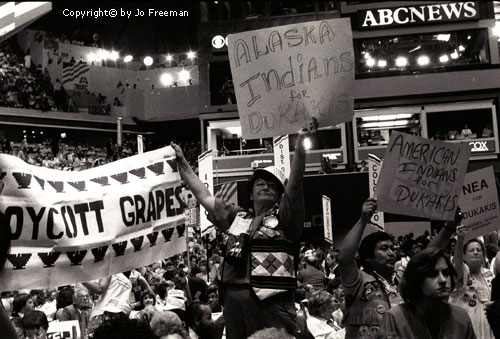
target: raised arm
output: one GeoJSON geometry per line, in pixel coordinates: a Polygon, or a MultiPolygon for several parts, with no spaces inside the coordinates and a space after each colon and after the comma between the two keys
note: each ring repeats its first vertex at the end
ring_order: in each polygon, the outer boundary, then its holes
{"type": "Polygon", "coordinates": [[[446,221],[445,225],[441,230],[430,242],[427,247],[435,247],[441,249],[446,249],[449,243],[451,236],[453,235],[462,219],[461,211],[460,208],[457,208],[454,221],[446,221]]]}
{"type": "Polygon", "coordinates": [[[83,285],[91,292],[99,295],[105,292],[107,289],[111,280],[111,276],[105,278],[101,278],[98,282],[82,282],[82,286],[83,285]]]}
{"type": "Polygon", "coordinates": [[[363,203],[361,216],[359,220],[348,233],[340,246],[340,251],[338,257],[341,280],[344,285],[352,284],[357,278],[358,274],[358,268],[355,260],[355,256],[361,240],[365,227],[369,222],[377,207],[376,200],[372,198],[369,198],[363,203]]]}
{"type": "Polygon", "coordinates": [[[285,188],[286,193],[290,200],[291,201],[295,201],[295,200],[301,192],[302,186],[303,177],[305,170],[305,156],[304,139],[309,136],[313,134],[317,131],[318,125],[318,120],[314,117],[300,130],[299,130],[295,145],[295,149],[291,167],[289,180],[285,188]]]}
{"type": "Polygon", "coordinates": [[[194,172],[189,164],[186,159],[181,148],[175,143],[171,142],[171,146],[174,150],[176,154],[176,158],[178,166],[181,176],[188,186],[196,198],[200,203],[209,213],[213,214],[215,206],[215,198],[200,179],[194,172]]]}

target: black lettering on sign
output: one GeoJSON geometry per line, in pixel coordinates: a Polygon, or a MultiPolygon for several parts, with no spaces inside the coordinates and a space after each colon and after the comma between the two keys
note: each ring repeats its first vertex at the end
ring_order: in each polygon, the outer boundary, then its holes
{"type": "Polygon", "coordinates": [[[31,218],[33,223],[33,227],[32,240],[37,240],[38,238],[39,229],[39,225],[44,213],[46,208],[42,207],[38,213],[36,213],[33,207],[27,206],[26,208],[31,218]]]}
{"type": "Polygon", "coordinates": [[[108,248],[108,245],[100,247],[91,249],[91,253],[93,254],[94,258],[94,262],[98,262],[103,260],[105,256],[105,254],[108,248]]]}
{"type": "Polygon", "coordinates": [[[146,177],[145,173],[146,173],[145,169],[143,166],[142,168],[134,169],[128,172],[140,178],[141,179],[145,179],[146,177]]]}
{"type": "Polygon", "coordinates": [[[144,240],[144,236],[140,236],[140,237],[133,238],[132,237],[131,242],[134,248],[134,252],[140,251],[141,249],[142,244],[144,240]]]}
{"type": "Polygon", "coordinates": [[[13,172],[12,174],[14,178],[18,184],[18,189],[23,189],[30,188],[31,180],[32,176],[29,174],[17,172],[13,172]]]}
{"type": "Polygon", "coordinates": [[[22,208],[18,206],[10,206],[8,207],[7,207],[4,213],[5,218],[8,225],[10,225],[11,233],[11,239],[14,240],[18,240],[21,235],[24,221],[23,212],[22,208]],[[14,215],[16,219],[16,224],[14,233],[12,230],[12,227],[11,220],[14,215]]]}
{"type": "Polygon", "coordinates": [[[150,247],[152,247],[156,245],[156,243],[158,236],[159,233],[158,232],[154,232],[154,233],[147,234],[147,237],[150,243],[150,247]]]}
{"type": "Polygon", "coordinates": [[[125,208],[126,204],[130,204],[130,206],[134,206],[134,201],[131,197],[127,196],[123,197],[122,196],[119,200],[121,213],[122,217],[122,220],[125,226],[130,227],[128,226],[133,226],[135,223],[135,216],[134,212],[128,212],[126,215],[125,208]]]}
{"type": "Polygon", "coordinates": [[[66,253],[67,256],[71,263],[70,267],[71,266],[77,266],[81,265],[84,258],[86,256],[87,250],[83,250],[79,251],[71,251],[66,253]]]}
{"type": "Polygon", "coordinates": [[[32,255],[31,253],[25,253],[23,254],[9,254],[8,253],[7,258],[12,265],[14,266],[13,270],[18,270],[27,268],[26,267],[26,265],[30,259],[32,255]]]}
{"type": "Polygon", "coordinates": [[[485,179],[481,179],[481,181],[475,181],[463,186],[463,194],[465,195],[478,192],[486,188],[488,188],[488,185],[485,179]]]}
{"type": "Polygon", "coordinates": [[[123,241],[118,243],[112,244],[112,248],[114,249],[116,257],[124,255],[127,244],[127,241],[123,241]]]}
{"type": "Polygon", "coordinates": [[[144,223],[145,221],[145,217],[144,213],[145,209],[145,202],[144,198],[140,195],[134,195],[134,202],[136,207],[135,212],[136,210],[136,224],[139,224],[140,220],[144,223]]]}
{"type": "Polygon", "coordinates": [[[54,267],[54,265],[58,259],[61,253],[62,252],[46,252],[42,253],[38,253],[38,255],[44,264],[44,266],[42,267],[47,268],[54,267]]]}
{"type": "Polygon", "coordinates": [[[63,234],[62,230],[58,235],[54,234],[54,213],[59,215],[59,212],[54,208],[50,208],[48,213],[47,224],[47,235],[48,239],[58,239],[62,238],[63,234]]]}

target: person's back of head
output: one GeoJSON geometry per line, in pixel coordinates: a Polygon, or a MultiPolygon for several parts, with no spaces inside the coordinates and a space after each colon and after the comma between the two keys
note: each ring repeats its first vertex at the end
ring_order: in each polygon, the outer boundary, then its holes
{"type": "Polygon", "coordinates": [[[150,324],[153,334],[157,337],[159,337],[176,334],[180,335],[182,339],[189,339],[187,332],[183,326],[182,322],[178,315],[173,312],[169,311],[164,311],[155,314],[151,320],[150,324]]]}
{"type": "Polygon", "coordinates": [[[266,328],[258,331],[254,333],[249,337],[246,339],[271,339],[269,338],[276,339],[294,339],[295,337],[289,334],[285,329],[281,328],[276,328],[272,327],[274,328],[266,328]]]}
{"type": "Polygon", "coordinates": [[[140,321],[122,317],[102,324],[94,331],[93,339],[156,339],[152,332],[148,324],[143,323],[140,321]]]}

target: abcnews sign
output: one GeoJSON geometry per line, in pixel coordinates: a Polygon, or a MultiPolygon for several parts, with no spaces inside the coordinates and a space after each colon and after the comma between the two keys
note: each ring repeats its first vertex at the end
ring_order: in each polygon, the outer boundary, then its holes
{"type": "Polygon", "coordinates": [[[455,2],[406,6],[361,10],[357,12],[358,29],[363,30],[367,30],[377,28],[383,28],[409,26],[429,24],[437,24],[451,22],[473,20],[480,20],[479,2],[475,1],[467,1],[465,2],[455,2]]]}

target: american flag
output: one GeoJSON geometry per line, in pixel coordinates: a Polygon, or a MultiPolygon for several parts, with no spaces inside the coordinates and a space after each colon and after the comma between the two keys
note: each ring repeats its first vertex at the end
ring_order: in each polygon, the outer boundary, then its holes
{"type": "Polygon", "coordinates": [[[78,78],[82,75],[88,72],[90,68],[89,67],[86,63],[80,62],[79,63],[71,65],[67,65],[63,67],[62,77],[63,81],[63,84],[66,84],[67,82],[71,82],[78,78]]]}

